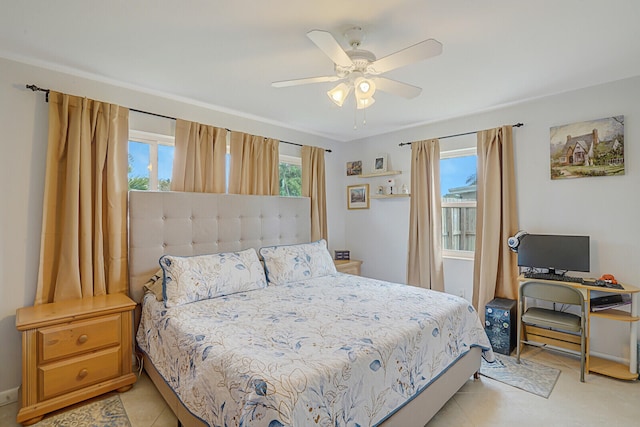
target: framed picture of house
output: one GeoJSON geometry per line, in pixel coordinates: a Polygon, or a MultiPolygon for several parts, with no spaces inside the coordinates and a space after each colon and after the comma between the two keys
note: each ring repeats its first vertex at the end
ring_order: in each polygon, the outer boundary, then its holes
{"type": "Polygon", "coordinates": [[[375,156],[373,166],[373,172],[376,173],[386,172],[387,170],[387,155],[385,154],[379,154],[375,156]]]}
{"type": "Polygon", "coordinates": [[[552,180],[596,176],[624,175],[624,115],[563,125],[550,128],[550,168],[552,180]]]}
{"type": "Polygon", "coordinates": [[[360,185],[353,185],[347,187],[347,205],[348,209],[369,209],[369,184],[362,184],[360,185]]]}
{"type": "Polygon", "coordinates": [[[360,161],[357,161],[347,162],[346,165],[347,176],[361,175],[362,173],[362,161],[358,160],[360,161]]]}

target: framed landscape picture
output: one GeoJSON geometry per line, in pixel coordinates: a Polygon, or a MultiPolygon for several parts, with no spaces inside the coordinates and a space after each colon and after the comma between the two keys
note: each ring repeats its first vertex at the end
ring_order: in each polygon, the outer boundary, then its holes
{"type": "Polygon", "coordinates": [[[624,152],[624,115],[611,117],[569,124],[550,128],[550,168],[552,180],[596,176],[624,175],[625,171],[624,152]]]}
{"type": "Polygon", "coordinates": [[[360,185],[353,185],[347,187],[347,205],[348,209],[369,209],[369,184],[362,184],[360,185]]]}

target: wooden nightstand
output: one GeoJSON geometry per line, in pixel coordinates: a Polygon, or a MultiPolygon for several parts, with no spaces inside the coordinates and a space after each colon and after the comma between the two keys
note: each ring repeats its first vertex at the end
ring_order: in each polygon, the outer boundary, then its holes
{"type": "Polygon", "coordinates": [[[342,273],[356,275],[361,275],[361,267],[362,261],[356,260],[334,260],[337,271],[342,273]]]}
{"type": "Polygon", "coordinates": [[[124,294],[112,294],[22,308],[16,311],[16,328],[22,332],[22,386],[21,407],[18,412],[17,422],[28,425],[38,422],[47,413],[113,390],[123,392],[129,390],[137,377],[132,371],[132,312],[136,304],[124,294]]]}

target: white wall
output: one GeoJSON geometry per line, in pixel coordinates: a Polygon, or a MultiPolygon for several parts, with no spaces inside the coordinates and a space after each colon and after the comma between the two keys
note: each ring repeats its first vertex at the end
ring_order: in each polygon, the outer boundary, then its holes
{"type": "MultiPolygon", "coordinates": [[[[403,169],[402,180],[409,179],[409,148],[399,148],[397,143],[424,139],[522,122],[526,125],[514,130],[514,143],[519,219],[520,228],[535,233],[589,235],[591,239],[591,275],[597,277],[604,273],[612,273],[623,282],[640,286],[640,223],[637,219],[640,208],[640,194],[638,190],[640,161],[638,142],[640,133],[640,76],[611,83],[534,100],[486,112],[414,128],[353,143],[348,159],[370,161],[376,153],[388,153],[391,167],[403,169]],[[565,180],[550,180],[549,128],[555,126],[616,115],[625,115],[625,175],[619,176],[565,180]]],[[[406,275],[406,258],[409,200],[371,200],[371,210],[347,213],[345,238],[349,249],[363,261],[363,275],[402,282],[406,275]]],[[[629,358],[628,324],[595,319],[592,325],[592,351],[620,358],[629,358]]],[[[445,264],[445,288],[459,296],[461,275],[467,275],[466,297],[470,299],[473,267],[469,267],[470,261],[448,260],[445,264]]],[[[441,140],[441,149],[446,149],[453,139],[441,140]]],[[[357,178],[350,177],[344,179],[344,185],[351,185],[357,178]]]]}
{"type": "MultiPolygon", "coordinates": [[[[0,58],[0,128],[2,132],[0,143],[0,182],[3,202],[0,211],[0,343],[0,394],[17,388],[21,381],[21,338],[15,327],[15,312],[18,307],[33,305],[38,269],[45,163],[47,143],[48,107],[44,100],[44,94],[25,89],[25,84],[35,84],[42,87],[138,109],[288,141],[333,149],[326,155],[327,189],[341,188],[341,179],[336,158],[344,157],[343,145],[330,140],[214,110],[202,104],[190,104],[183,101],[52,71],[0,58]]],[[[344,247],[344,204],[342,191],[328,191],[327,197],[329,240],[336,247],[344,247]]],[[[173,122],[132,112],[130,125],[140,130],[162,133],[173,132],[173,122]]],[[[282,153],[291,153],[297,149],[283,144],[282,153]]]]}

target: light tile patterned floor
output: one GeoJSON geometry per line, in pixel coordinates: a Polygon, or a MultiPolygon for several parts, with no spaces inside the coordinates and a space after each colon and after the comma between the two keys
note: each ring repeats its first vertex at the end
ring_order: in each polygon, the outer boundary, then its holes
{"type": "MultiPolygon", "coordinates": [[[[636,427],[640,425],[640,382],[621,381],[594,374],[587,375],[585,384],[579,382],[579,361],[577,357],[527,346],[522,356],[540,363],[558,368],[562,371],[549,400],[481,376],[477,381],[469,380],[426,426],[429,427],[503,427],[572,426],[636,427]]],[[[177,426],[177,421],[147,376],[143,375],[131,390],[120,395],[133,427],[152,427],[177,426]]],[[[14,422],[18,407],[16,403],[0,407],[0,426],[7,427],[19,426],[14,422]]]]}

